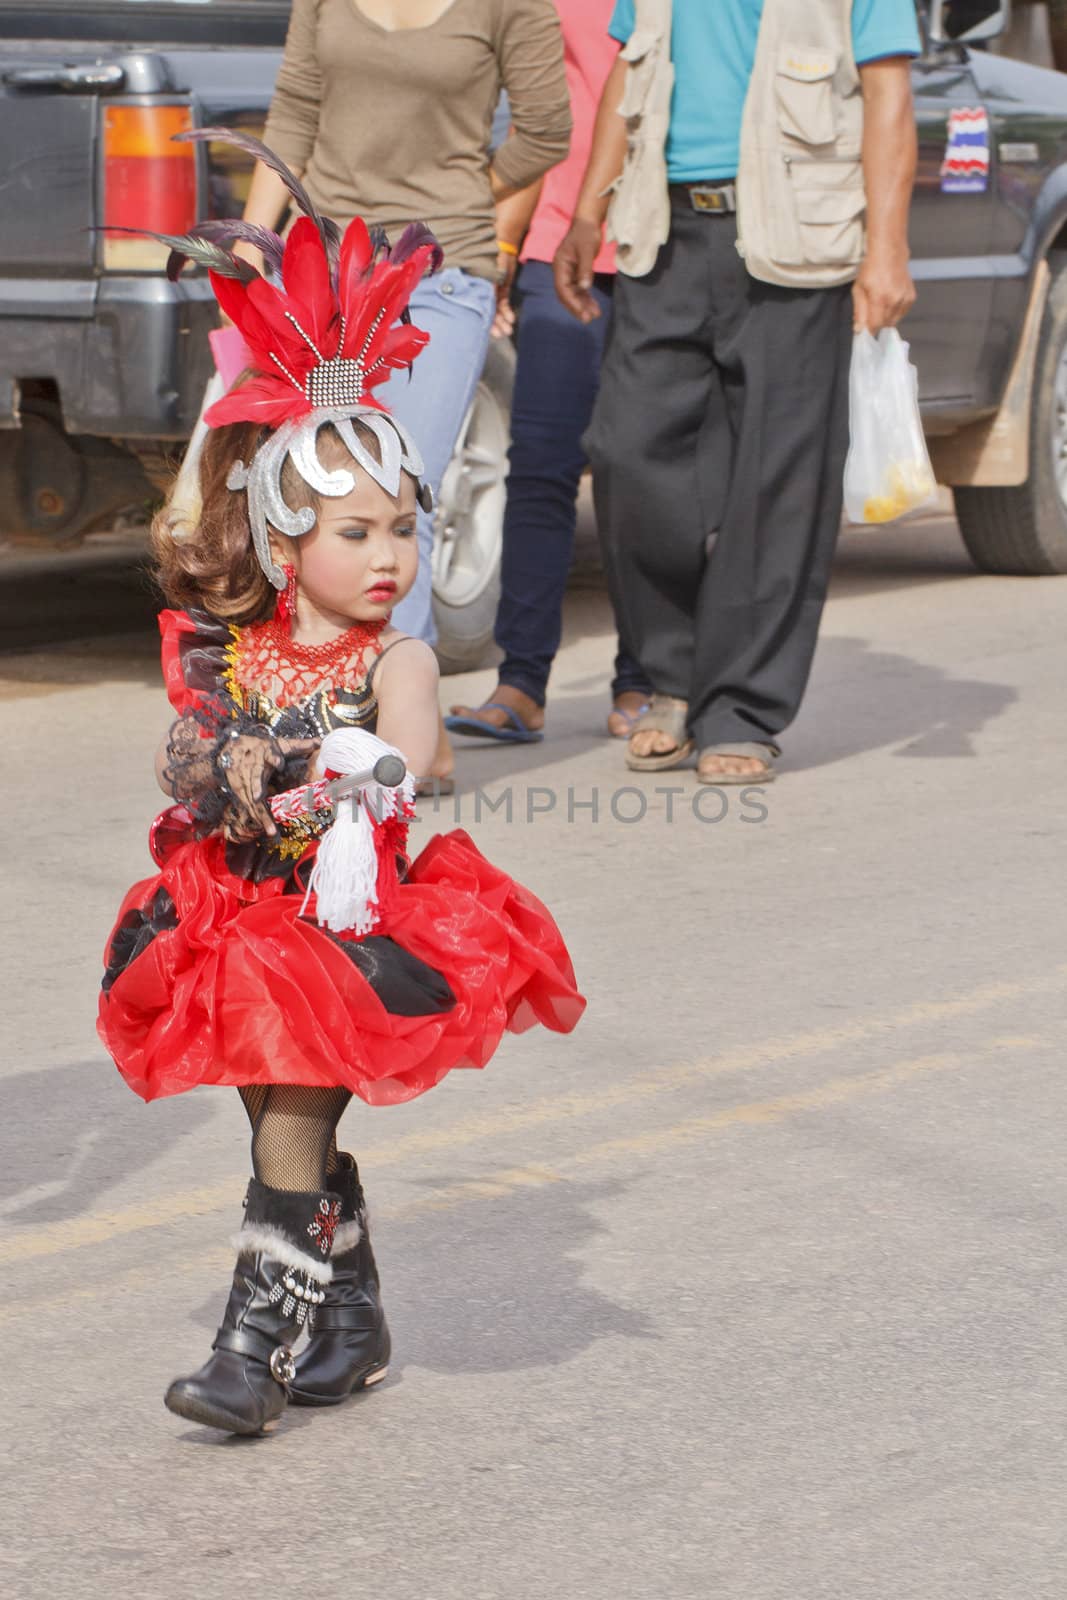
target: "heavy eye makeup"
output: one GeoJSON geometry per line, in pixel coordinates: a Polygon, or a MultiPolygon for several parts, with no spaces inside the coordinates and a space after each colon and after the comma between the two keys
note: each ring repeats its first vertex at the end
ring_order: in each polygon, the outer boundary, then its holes
{"type": "MultiPolygon", "coordinates": [[[[341,527],[334,530],[339,537],[349,540],[362,540],[366,538],[369,530],[366,525],[354,525],[347,527],[341,527]]],[[[398,524],[391,531],[397,536],[406,538],[413,537],[416,533],[416,522],[412,519],[398,524]]]]}

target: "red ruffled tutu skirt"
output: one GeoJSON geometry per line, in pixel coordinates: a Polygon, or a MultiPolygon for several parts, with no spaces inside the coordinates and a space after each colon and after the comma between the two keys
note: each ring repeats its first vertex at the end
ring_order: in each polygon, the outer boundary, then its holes
{"type": "Polygon", "coordinates": [[[100,1004],[98,1032],[131,1088],[148,1101],[202,1084],[239,1085],[277,1083],[346,1088],[370,1104],[398,1103],[422,1094],[455,1067],[483,1067],[506,1031],[521,1032],[537,1022],[560,1033],[572,1030],[584,1009],[566,947],[550,913],[532,894],[486,861],[465,832],[458,830],[432,838],[388,899],[377,934],[359,941],[338,938],[319,927],[292,877],[252,881],[231,873],[221,838],[182,843],[164,855],[161,873],[132,887],[123,904],[105,955],[109,970],[100,1004]]]}

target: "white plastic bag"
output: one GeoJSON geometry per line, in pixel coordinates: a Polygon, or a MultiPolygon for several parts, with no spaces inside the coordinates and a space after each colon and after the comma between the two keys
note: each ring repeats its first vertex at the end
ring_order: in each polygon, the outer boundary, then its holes
{"type": "Polygon", "coordinates": [[[936,483],[924,437],[918,405],[917,371],[908,358],[909,348],[895,329],[883,329],[876,340],[867,330],[855,334],[850,373],[850,446],[845,468],[845,509],[850,522],[864,524],[888,522],[930,503],[936,495],[936,483]]]}

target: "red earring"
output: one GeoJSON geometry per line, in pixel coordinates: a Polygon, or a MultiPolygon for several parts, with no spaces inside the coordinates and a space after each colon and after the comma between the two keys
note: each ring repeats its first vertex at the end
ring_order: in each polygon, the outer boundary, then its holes
{"type": "Polygon", "coordinates": [[[287,579],[286,588],[279,593],[276,605],[275,617],[282,623],[288,622],[294,617],[296,609],[297,589],[296,571],[290,563],[285,563],[282,570],[287,579]]]}

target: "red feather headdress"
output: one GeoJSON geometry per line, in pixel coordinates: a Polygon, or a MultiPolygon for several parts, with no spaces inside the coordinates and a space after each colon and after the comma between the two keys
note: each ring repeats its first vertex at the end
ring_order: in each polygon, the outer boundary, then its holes
{"type": "MultiPolygon", "coordinates": [[[[296,539],[315,525],[311,507],[291,508],[285,500],[281,477],[289,459],[318,494],[344,496],[355,484],[349,469],[327,469],[317,455],[317,435],[326,426],[334,427],[357,465],[395,497],[404,471],[415,480],[418,503],[428,513],[433,499],[415,441],[372,393],[394,370],[409,367],[430,336],[410,323],[408,300],[420,278],[440,267],[443,253],[428,227],[410,224],[392,249],[381,229],[369,230],[360,218],[351,223],[343,237],[334,221],[319,214],[302,184],[261,141],[225,128],[206,128],[175,136],[180,140],[217,141],[234,145],[278,173],[301,213],[285,241],[274,231],[236,219],[197,223],[187,236],[149,235],[171,246],[166,273],[175,282],[190,259],[207,268],[217,300],[247,344],[252,374],[207,408],[201,420],[208,428],[249,421],[272,430],[249,463],[235,462],[226,481],[231,489],[246,492],[252,542],[262,569],[276,589],[285,589],[285,573],[272,556],[271,529],[296,539]],[[236,242],[249,243],[262,253],[269,279],[231,251],[236,242]],[[352,425],[355,419],[378,440],[378,455],[368,450],[352,425]]],[[[197,520],[197,458],[205,428],[199,426],[181,471],[194,509],[183,503],[175,516],[176,489],[171,498],[171,524],[176,536],[197,520]]]]}
{"type": "Polygon", "coordinates": [[[273,429],[320,409],[384,408],[371,392],[397,369],[409,367],[430,336],[410,323],[406,306],[419,279],[440,267],[443,252],[424,224],[411,224],[392,249],[381,230],[372,231],[357,217],[341,236],[336,224],[320,215],[300,182],[263,143],[226,128],[204,128],[176,136],[183,140],[227,142],[246,152],[279,174],[302,214],[284,242],[277,233],[239,220],[201,222],[182,237],[153,235],[172,247],[166,270],[174,281],[190,258],[208,267],[211,284],[221,309],[240,331],[250,351],[253,376],[215,403],[204,416],[209,427],[251,420],[273,429]],[[269,281],[229,248],[241,240],[258,248],[277,283],[269,281]]]}

